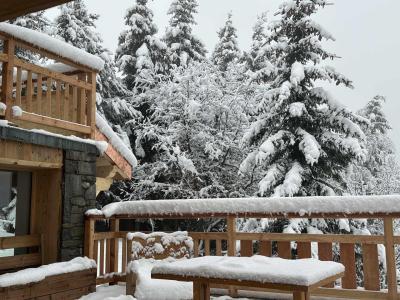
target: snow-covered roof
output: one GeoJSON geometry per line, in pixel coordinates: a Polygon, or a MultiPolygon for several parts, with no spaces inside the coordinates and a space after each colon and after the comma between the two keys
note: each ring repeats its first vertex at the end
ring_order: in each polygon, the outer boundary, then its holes
{"type": "Polygon", "coordinates": [[[381,215],[396,215],[400,216],[400,195],[391,195],[389,196],[330,196],[308,197],[268,198],[227,198],[205,199],[161,200],[153,200],[131,201],[112,203],[104,207],[101,211],[95,210],[91,210],[86,213],[89,215],[96,216],[102,215],[108,218],[117,215],[130,216],[148,218],[154,217],[163,218],[181,217],[220,216],[231,215],[241,217],[254,217],[283,216],[305,218],[311,215],[316,216],[340,217],[349,216],[364,216],[362,217],[381,215]]]}
{"type": "Polygon", "coordinates": [[[107,138],[109,143],[121,154],[132,167],[136,167],[137,165],[137,160],[135,156],[132,152],[125,144],[121,139],[113,130],[104,118],[98,113],[96,113],[96,126],[103,135],[107,138]]]}
{"type": "Polygon", "coordinates": [[[44,33],[38,32],[30,29],[15,25],[6,23],[0,23],[0,31],[11,36],[29,43],[41,49],[44,49],[52,53],[71,61],[98,71],[102,70],[104,66],[104,61],[100,57],[90,54],[67,43],[44,33]]]}
{"type": "Polygon", "coordinates": [[[213,278],[231,280],[250,281],[254,281],[262,283],[269,283],[286,284],[302,286],[310,286],[330,277],[339,275],[346,270],[342,264],[330,261],[320,261],[316,259],[307,259],[289,260],[275,257],[274,258],[257,255],[252,257],[234,257],[208,256],[195,258],[188,260],[183,260],[155,266],[150,273],[155,274],[165,274],[192,277],[213,278]]]}

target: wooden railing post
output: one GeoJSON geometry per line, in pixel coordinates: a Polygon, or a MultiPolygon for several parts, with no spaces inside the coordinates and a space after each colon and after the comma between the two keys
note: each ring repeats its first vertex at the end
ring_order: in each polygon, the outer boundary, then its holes
{"type": "Polygon", "coordinates": [[[110,240],[111,245],[110,246],[110,272],[112,273],[114,272],[118,272],[118,245],[119,241],[117,237],[117,233],[119,230],[119,219],[113,219],[109,221],[111,222],[110,226],[110,231],[114,234],[114,238],[112,242],[112,240],[110,240]]]}
{"type": "Polygon", "coordinates": [[[97,74],[94,72],[90,73],[92,74],[88,74],[88,80],[92,87],[91,91],[88,93],[87,110],[87,124],[91,129],[91,131],[90,138],[94,139],[95,137],[96,116],[96,78],[97,74]]]}
{"type": "Polygon", "coordinates": [[[228,256],[235,256],[236,254],[236,218],[234,217],[229,216],[228,218],[227,216],[227,228],[228,242],[227,240],[228,246],[228,256]]]}
{"type": "Polygon", "coordinates": [[[385,243],[386,261],[387,275],[388,295],[388,299],[397,299],[397,288],[396,265],[395,258],[394,243],[393,222],[393,218],[387,216],[384,220],[384,227],[385,243]]]}
{"type": "Polygon", "coordinates": [[[95,224],[95,220],[91,218],[86,218],[85,223],[85,241],[84,254],[89,258],[94,259],[94,240],[95,224]]]}
{"type": "Polygon", "coordinates": [[[11,116],[12,101],[13,83],[13,75],[14,61],[15,47],[15,43],[13,39],[8,39],[4,41],[4,53],[7,54],[7,62],[3,63],[2,78],[1,101],[7,105],[7,108],[5,113],[6,119],[10,120],[11,116]]]}

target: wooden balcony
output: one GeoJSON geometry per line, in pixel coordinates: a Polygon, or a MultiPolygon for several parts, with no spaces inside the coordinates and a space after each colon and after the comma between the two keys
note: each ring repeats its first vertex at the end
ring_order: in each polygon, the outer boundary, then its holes
{"type": "Polygon", "coordinates": [[[6,32],[0,31],[0,38],[3,42],[3,53],[0,53],[0,62],[2,66],[1,95],[1,100],[6,106],[6,110],[0,113],[9,122],[25,129],[42,129],[54,133],[66,135],[73,135],[86,138],[94,138],[95,131],[96,76],[98,71],[52,51],[15,37],[6,32]],[[50,63],[41,66],[22,60],[16,56],[16,51],[21,49],[40,56],[50,63]]]}

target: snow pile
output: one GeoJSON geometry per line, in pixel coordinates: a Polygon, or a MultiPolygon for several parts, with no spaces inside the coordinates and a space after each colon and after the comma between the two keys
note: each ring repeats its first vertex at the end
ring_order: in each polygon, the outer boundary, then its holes
{"type": "Polygon", "coordinates": [[[200,214],[228,214],[235,215],[258,214],[267,216],[274,214],[296,214],[301,217],[313,214],[337,214],[348,215],[361,213],[373,215],[375,213],[388,214],[392,213],[396,214],[400,214],[400,195],[388,195],[384,196],[326,196],[298,197],[246,198],[187,199],[177,200],[154,200],[118,202],[109,204],[101,209],[106,218],[116,215],[153,216],[176,216],[200,214]]]}
{"type": "Polygon", "coordinates": [[[104,68],[104,61],[100,58],[80,49],[74,47],[62,41],[47,35],[43,33],[19,26],[6,23],[0,23],[0,31],[6,34],[16,38],[27,42],[39,48],[40,49],[44,49],[57,55],[70,60],[76,63],[81,64],[95,70],[100,71],[104,68]]]}
{"type": "Polygon", "coordinates": [[[96,261],[86,258],[78,257],[70,261],[41,266],[37,268],[30,268],[22,270],[17,272],[0,275],[0,287],[7,287],[15,285],[22,285],[41,281],[45,279],[46,277],[63,274],[91,269],[96,268],[96,261]]]}
{"type": "Polygon", "coordinates": [[[113,130],[109,125],[105,119],[98,113],[96,113],[96,125],[100,132],[104,134],[108,139],[110,144],[127,160],[132,167],[136,167],[137,165],[137,160],[133,153],[132,152],[124,143],[113,130]]]}
{"type": "Polygon", "coordinates": [[[15,117],[21,117],[23,113],[23,110],[18,106],[13,106],[12,109],[12,115],[15,117]]]}
{"type": "Polygon", "coordinates": [[[261,256],[256,255],[252,257],[225,257],[209,256],[179,261],[154,267],[151,274],[168,274],[186,276],[193,276],[209,278],[217,278],[231,280],[246,280],[264,283],[272,283],[289,284],[303,286],[310,286],[320,281],[335,275],[342,273],[345,269],[343,265],[335,262],[327,261],[321,261],[314,259],[305,259],[291,260],[261,256]]]}
{"type": "Polygon", "coordinates": [[[160,255],[176,259],[185,257],[189,259],[190,254],[193,250],[193,241],[191,237],[189,237],[187,232],[178,231],[173,233],[155,232],[148,234],[137,232],[127,234],[127,239],[132,241],[132,254],[133,259],[146,258],[153,258],[160,255]]]}
{"type": "Polygon", "coordinates": [[[8,126],[8,121],[6,120],[0,120],[0,126],[4,127],[7,126],[8,126]]]}
{"type": "Polygon", "coordinates": [[[304,65],[299,62],[294,62],[291,69],[291,73],[290,82],[295,86],[296,86],[302,82],[304,80],[305,76],[304,65]]]}

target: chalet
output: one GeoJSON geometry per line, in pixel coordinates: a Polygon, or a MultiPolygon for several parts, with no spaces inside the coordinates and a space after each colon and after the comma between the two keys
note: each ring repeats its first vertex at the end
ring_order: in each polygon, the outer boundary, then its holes
{"type": "MultiPolygon", "coordinates": [[[[103,67],[104,63],[101,59],[47,35],[6,23],[0,23],[0,36],[3,50],[0,54],[1,73],[0,130],[0,273],[12,269],[64,261],[83,255],[84,237],[84,212],[96,206],[96,195],[99,190],[107,189],[113,179],[130,179],[133,166],[137,165],[135,157],[100,115],[96,113],[96,75],[103,67]],[[21,49],[37,54],[46,59],[43,65],[34,64],[18,58],[17,52],[21,49]],[[13,251],[3,252],[13,247],[13,251]]],[[[63,3],[68,1],[20,0],[16,1],[0,1],[0,20],[6,20],[17,16],[63,3]]]]}

